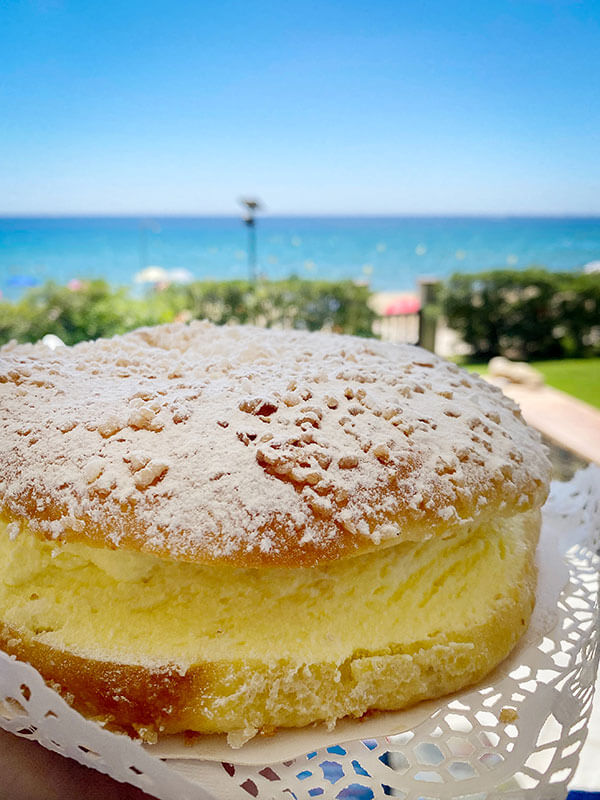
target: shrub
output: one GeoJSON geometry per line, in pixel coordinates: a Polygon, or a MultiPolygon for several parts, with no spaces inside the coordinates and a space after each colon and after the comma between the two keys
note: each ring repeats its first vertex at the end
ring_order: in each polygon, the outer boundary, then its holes
{"type": "Polygon", "coordinates": [[[324,329],[369,337],[375,315],[368,305],[369,289],[349,281],[331,282],[290,279],[281,281],[252,283],[247,281],[197,282],[184,286],[172,286],[160,291],[149,291],[144,297],[133,297],[126,288],[113,289],[104,280],[78,282],[76,289],[49,283],[28,291],[18,302],[0,302],[0,345],[11,339],[34,342],[50,333],[59,336],[67,345],[98,337],[109,337],[142,326],[182,319],[207,319],[217,324],[230,322],[252,323],[269,327],[302,328],[310,330],[324,329]]]}
{"type": "Polygon", "coordinates": [[[194,318],[204,318],[220,324],[233,320],[242,323],[253,323],[268,327],[303,328],[313,331],[324,329],[364,336],[370,336],[375,315],[368,305],[370,293],[368,288],[346,281],[335,282],[302,280],[297,277],[281,281],[252,283],[247,281],[199,282],[186,286],[172,286],[164,292],[164,301],[171,307],[176,307],[180,313],[185,310],[194,318]]]}
{"type": "Polygon", "coordinates": [[[113,290],[104,280],[81,282],[80,288],[73,290],[51,282],[30,290],[16,303],[3,302],[0,306],[0,341],[5,342],[12,338],[21,341],[37,341],[47,334],[55,334],[67,344],[73,344],[86,339],[112,336],[148,322],[148,316],[140,303],[133,300],[125,289],[113,290]]]}
{"type": "Polygon", "coordinates": [[[454,274],[445,285],[443,293],[443,307],[449,326],[455,329],[472,348],[474,357],[484,359],[499,355],[527,360],[559,357],[592,356],[600,353],[600,274],[550,272],[541,268],[531,268],[523,271],[498,270],[472,274],[454,274]]]}

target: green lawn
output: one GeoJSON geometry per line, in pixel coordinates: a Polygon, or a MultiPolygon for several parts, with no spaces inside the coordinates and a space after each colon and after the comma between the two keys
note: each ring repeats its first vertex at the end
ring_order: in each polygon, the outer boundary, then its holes
{"type": "MultiPolygon", "coordinates": [[[[549,361],[530,362],[532,366],[539,370],[544,376],[546,384],[574,396],[583,401],[600,409],[600,358],[592,358],[588,359],[564,359],[549,361]]],[[[483,374],[487,371],[487,364],[479,364],[467,363],[463,365],[468,369],[483,374]]]]}

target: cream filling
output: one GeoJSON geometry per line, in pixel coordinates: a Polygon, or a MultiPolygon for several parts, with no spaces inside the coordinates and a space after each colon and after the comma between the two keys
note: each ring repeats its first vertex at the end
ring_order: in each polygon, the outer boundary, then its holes
{"type": "Polygon", "coordinates": [[[283,658],[304,663],[342,662],[354,654],[385,652],[388,648],[430,641],[447,631],[457,635],[488,619],[495,608],[519,596],[523,572],[535,546],[528,517],[538,512],[526,512],[498,522],[495,526],[419,543],[407,543],[313,568],[239,568],[168,561],[145,553],[106,550],[77,543],[64,544],[42,541],[25,529],[12,540],[5,524],[0,523],[0,620],[44,643],[88,657],[125,663],[152,664],[174,662],[186,667],[199,662],[256,658],[268,664],[283,658]]]}

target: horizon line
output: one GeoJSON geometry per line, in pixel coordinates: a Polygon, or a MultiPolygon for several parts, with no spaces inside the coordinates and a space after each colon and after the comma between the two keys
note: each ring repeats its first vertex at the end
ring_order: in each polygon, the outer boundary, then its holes
{"type": "MultiPolygon", "coordinates": [[[[465,211],[463,212],[300,212],[259,213],[256,219],[285,219],[296,218],[313,219],[317,218],[346,219],[358,218],[387,219],[557,219],[600,219],[600,211],[583,213],[567,212],[473,212],[465,211]]],[[[147,218],[200,219],[233,219],[242,217],[242,212],[217,212],[131,211],[116,213],[107,211],[85,212],[10,212],[0,211],[0,219],[91,219],[143,219],[147,218]]]]}

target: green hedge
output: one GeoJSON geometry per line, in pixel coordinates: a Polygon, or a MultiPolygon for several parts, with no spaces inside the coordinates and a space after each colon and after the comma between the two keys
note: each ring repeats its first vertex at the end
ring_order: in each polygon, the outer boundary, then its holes
{"type": "Polygon", "coordinates": [[[473,349],[473,356],[478,359],[488,359],[498,354],[526,360],[548,358],[600,355],[600,274],[550,272],[541,268],[531,268],[523,271],[499,270],[470,274],[456,273],[448,280],[443,291],[443,309],[448,323],[473,349]]]}
{"type": "Polygon", "coordinates": [[[83,281],[78,288],[72,289],[52,283],[30,290],[17,302],[0,302],[0,345],[12,339],[34,342],[50,333],[59,336],[67,345],[98,337],[109,337],[141,326],[170,322],[176,319],[208,319],[220,325],[229,321],[314,330],[326,329],[362,336],[370,336],[375,315],[368,305],[370,289],[347,282],[310,281],[291,278],[280,281],[251,283],[247,281],[198,282],[183,286],[172,286],[160,291],[150,291],[142,297],[133,296],[126,288],[114,289],[103,280],[83,281]]]}

